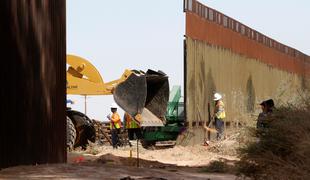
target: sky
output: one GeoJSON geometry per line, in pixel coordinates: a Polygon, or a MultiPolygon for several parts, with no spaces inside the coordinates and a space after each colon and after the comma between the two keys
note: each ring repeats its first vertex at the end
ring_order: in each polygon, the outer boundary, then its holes
{"type": "MultiPolygon", "coordinates": [[[[147,69],[160,70],[164,71],[169,77],[170,88],[174,85],[183,85],[183,43],[185,31],[185,15],[183,12],[183,0],[94,0],[90,1],[82,0],[67,0],[67,54],[72,54],[80,56],[87,59],[97,68],[105,82],[111,81],[117,79],[121,76],[125,69],[136,69],[146,71],[147,69]]],[[[281,0],[259,0],[254,1],[244,0],[199,0],[204,4],[221,12],[266,35],[282,43],[297,49],[310,56],[310,0],[285,1],[281,0]]],[[[106,121],[106,117],[109,113],[109,106],[114,101],[111,95],[107,96],[89,96],[87,99],[87,114],[90,118],[102,121],[106,121]]],[[[76,103],[70,106],[74,109],[84,112],[84,96],[67,96],[76,103]]],[[[121,116],[123,115],[123,111],[119,109],[121,116]]]]}

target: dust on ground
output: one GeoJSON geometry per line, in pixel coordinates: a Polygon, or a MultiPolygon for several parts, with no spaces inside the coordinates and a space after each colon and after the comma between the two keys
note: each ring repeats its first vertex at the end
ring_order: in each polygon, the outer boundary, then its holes
{"type": "Polygon", "coordinates": [[[127,146],[116,149],[106,145],[102,146],[95,144],[90,144],[86,151],[78,150],[68,153],[68,164],[55,164],[31,166],[20,166],[4,169],[0,171],[0,179],[4,178],[25,179],[40,179],[44,178],[55,179],[210,179],[214,180],[231,179],[235,179],[236,175],[225,173],[223,174],[209,173],[202,172],[204,167],[208,165],[213,161],[220,161],[224,160],[232,164],[239,160],[234,151],[237,143],[234,137],[231,136],[221,142],[213,142],[208,146],[199,145],[189,146],[176,146],[172,148],[156,149],[151,150],[145,149],[138,143],[139,153],[139,162],[137,160],[137,144],[134,142],[132,147],[127,146]],[[137,163],[140,163],[138,168],[137,163]]]}
{"type": "MultiPolygon", "coordinates": [[[[142,159],[152,161],[157,161],[166,164],[173,164],[179,166],[188,166],[195,167],[204,166],[208,165],[210,161],[213,161],[221,159],[225,159],[233,161],[238,160],[235,155],[231,151],[232,155],[227,155],[223,153],[218,152],[224,149],[228,148],[233,142],[225,139],[222,143],[211,143],[210,146],[197,145],[191,146],[176,146],[172,148],[161,149],[157,149],[151,150],[142,148],[139,144],[139,158],[142,159]]],[[[89,159],[95,159],[105,157],[109,154],[119,157],[124,157],[129,158],[131,153],[133,158],[137,157],[137,151],[136,144],[133,144],[132,148],[128,146],[115,149],[109,146],[95,146],[91,145],[85,152],[81,151],[75,151],[75,153],[81,153],[85,155],[89,159]]]]}

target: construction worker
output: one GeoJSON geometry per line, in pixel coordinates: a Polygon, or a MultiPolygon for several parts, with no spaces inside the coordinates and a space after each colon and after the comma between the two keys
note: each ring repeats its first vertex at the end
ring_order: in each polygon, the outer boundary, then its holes
{"type": "Polygon", "coordinates": [[[142,137],[141,130],[139,124],[126,112],[125,111],[124,118],[124,123],[126,126],[126,128],[128,132],[128,136],[129,140],[141,139],[142,137]]]}
{"type": "Polygon", "coordinates": [[[267,127],[268,123],[267,121],[268,117],[269,116],[270,116],[273,111],[274,105],[274,101],[271,99],[264,101],[260,103],[261,109],[262,107],[262,111],[259,115],[257,121],[257,128],[258,130],[262,130],[267,127]]]}
{"type": "Polygon", "coordinates": [[[215,127],[217,131],[217,140],[221,140],[224,132],[224,118],[226,117],[224,108],[224,104],[222,100],[222,95],[218,93],[215,93],[214,96],[215,106],[214,110],[214,114],[213,116],[215,120],[215,127]]]}
{"type": "Polygon", "coordinates": [[[118,135],[122,126],[121,121],[121,119],[118,113],[117,112],[117,107],[116,103],[112,103],[110,109],[111,107],[111,110],[112,114],[107,116],[107,117],[110,121],[110,127],[112,139],[112,142],[113,148],[117,148],[119,142],[119,138],[118,135]]]}
{"type": "Polygon", "coordinates": [[[267,106],[265,101],[261,102],[260,104],[262,111],[259,115],[257,121],[257,129],[261,129],[264,128],[264,119],[266,118],[267,114],[267,106]]]}
{"type": "Polygon", "coordinates": [[[273,99],[269,99],[264,102],[266,102],[267,110],[268,113],[272,113],[274,109],[274,103],[273,99]]]}

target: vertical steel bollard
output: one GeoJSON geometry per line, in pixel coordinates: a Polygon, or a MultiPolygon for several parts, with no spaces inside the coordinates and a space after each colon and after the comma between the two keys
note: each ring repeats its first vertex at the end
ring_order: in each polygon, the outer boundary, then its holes
{"type": "Polygon", "coordinates": [[[139,139],[137,139],[137,167],[139,167],[139,146],[138,145],[139,139]]]}

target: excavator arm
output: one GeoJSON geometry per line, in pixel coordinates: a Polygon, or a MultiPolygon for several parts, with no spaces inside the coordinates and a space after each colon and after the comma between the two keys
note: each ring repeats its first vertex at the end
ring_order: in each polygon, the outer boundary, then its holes
{"type": "Polygon", "coordinates": [[[125,111],[135,118],[135,120],[139,122],[141,126],[162,126],[165,121],[165,115],[169,94],[169,87],[168,78],[164,72],[149,70],[145,73],[143,71],[131,70],[126,69],[119,79],[105,83],[97,69],[88,61],[86,59],[73,55],[67,55],[67,62],[68,66],[67,73],[67,94],[84,95],[113,95],[115,102],[125,111]]]}
{"type": "Polygon", "coordinates": [[[85,59],[78,56],[72,55],[67,55],[67,63],[69,66],[67,70],[67,94],[84,95],[109,95],[113,94],[113,91],[118,84],[126,80],[133,72],[130,70],[126,69],[123,74],[119,79],[106,83],[104,83],[103,79],[98,71],[90,62],[85,59]]]}

